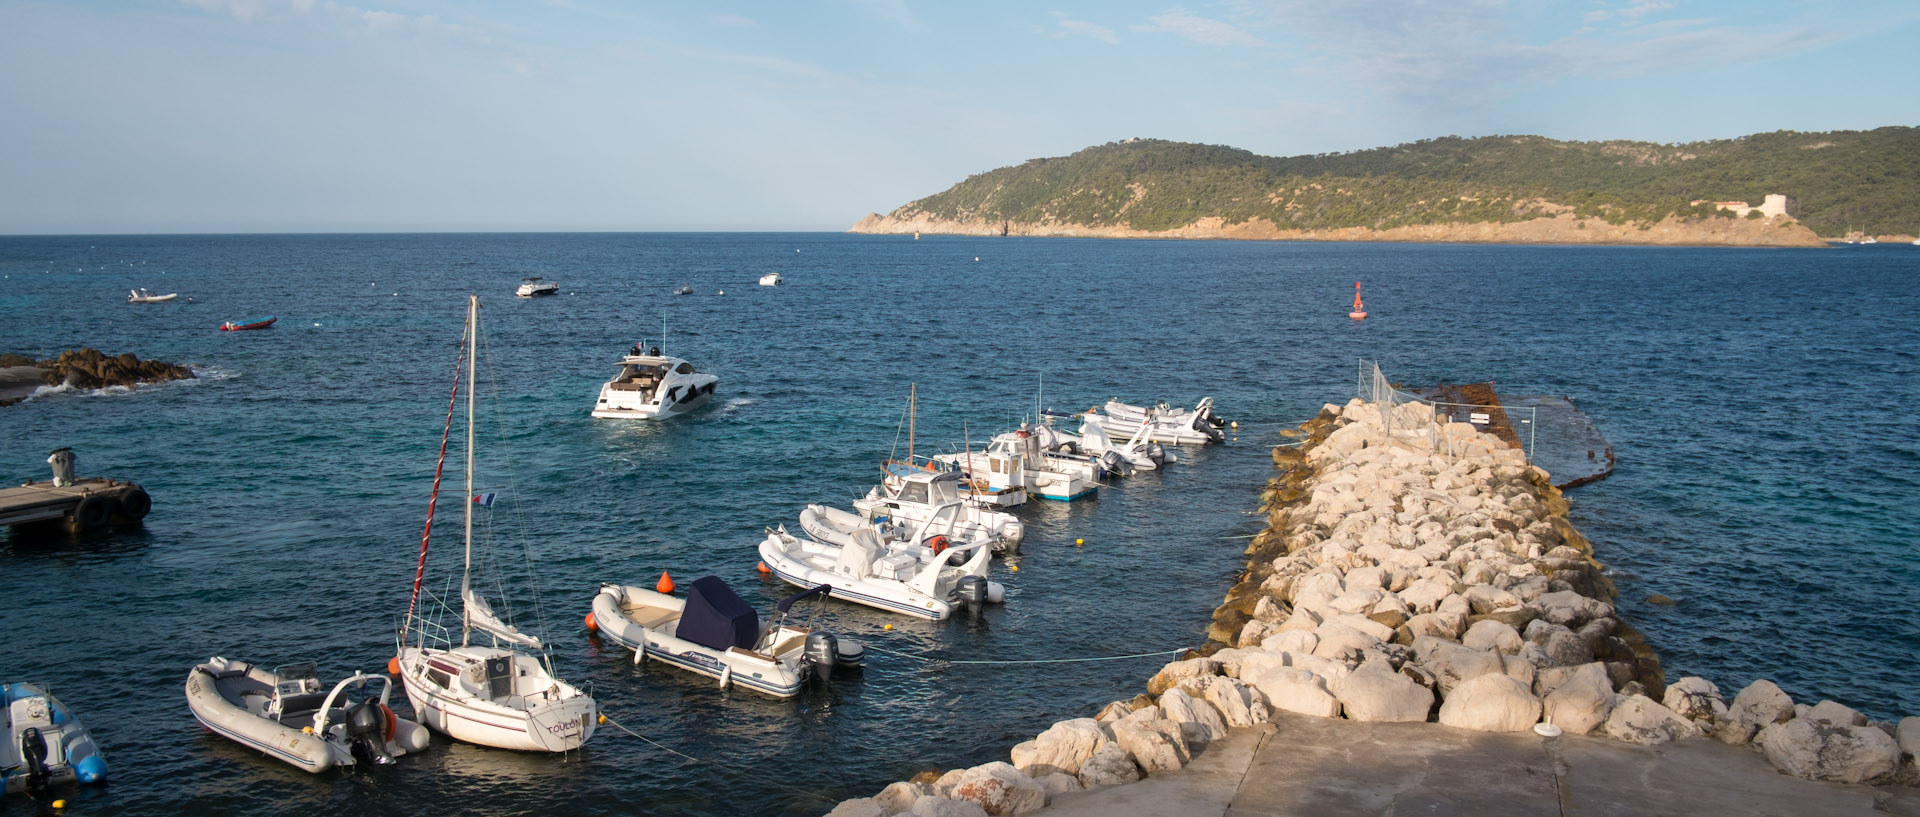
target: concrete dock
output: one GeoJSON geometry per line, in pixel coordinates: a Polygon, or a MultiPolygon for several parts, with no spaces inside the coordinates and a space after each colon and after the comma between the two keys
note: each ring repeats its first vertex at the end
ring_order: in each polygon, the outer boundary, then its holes
{"type": "Polygon", "coordinates": [[[1771,817],[1920,817],[1920,791],[1903,787],[1879,787],[1807,781],[1776,772],[1758,752],[1702,738],[1649,747],[1596,737],[1472,732],[1431,723],[1365,723],[1280,713],[1260,727],[1233,730],[1179,771],[1160,773],[1134,784],[1057,795],[1041,814],[1051,817],[1142,817],[1179,814],[1200,817],[1418,815],[1476,817],[1579,817],[1663,815],[1747,815],[1771,817]]]}

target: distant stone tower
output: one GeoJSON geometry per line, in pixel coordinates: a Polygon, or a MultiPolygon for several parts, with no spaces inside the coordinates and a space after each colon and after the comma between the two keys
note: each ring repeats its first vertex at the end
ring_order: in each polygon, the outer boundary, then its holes
{"type": "Polygon", "coordinates": [[[1783,194],[1769,194],[1764,197],[1763,203],[1757,208],[1760,212],[1769,217],[1786,217],[1786,203],[1787,197],[1783,194]]]}

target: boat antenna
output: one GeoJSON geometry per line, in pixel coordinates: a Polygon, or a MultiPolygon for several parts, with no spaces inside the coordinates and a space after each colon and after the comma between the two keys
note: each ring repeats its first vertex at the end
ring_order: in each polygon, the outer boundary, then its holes
{"type": "Polygon", "coordinates": [[[963,418],[963,450],[966,454],[966,477],[970,495],[977,500],[978,496],[978,488],[975,478],[971,459],[972,455],[970,444],[970,436],[966,422],[963,418]]]}
{"type": "Polygon", "coordinates": [[[667,319],[663,312],[662,321],[662,332],[661,353],[664,357],[666,353],[667,344],[666,342],[667,336],[667,319]]]}
{"type": "MultiPolygon", "coordinates": [[[[465,499],[464,505],[465,547],[461,592],[462,600],[462,647],[469,646],[471,625],[471,612],[466,601],[470,592],[471,552],[472,548],[474,455],[475,433],[474,429],[475,391],[473,387],[477,354],[468,356],[467,424],[466,435],[467,454],[465,474],[465,499]]],[[[477,295],[470,293],[468,321],[468,344],[472,347],[477,341],[477,324],[478,304],[477,295]]]]}

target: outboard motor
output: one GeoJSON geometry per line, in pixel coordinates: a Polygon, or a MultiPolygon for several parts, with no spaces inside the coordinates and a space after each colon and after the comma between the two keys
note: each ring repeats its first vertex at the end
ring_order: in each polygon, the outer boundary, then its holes
{"type": "Polygon", "coordinates": [[[20,754],[27,773],[26,789],[29,793],[37,795],[45,791],[51,783],[51,773],[45,762],[49,752],[49,748],[43,735],[38,728],[30,727],[20,732],[20,754]]]}
{"type": "Polygon", "coordinates": [[[804,658],[811,667],[814,678],[825,680],[831,675],[839,659],[840,652],[837,638],[831,633],[816,630],[807,635],[804,645],[804,658]]]}
{"type": "Polygon", "coordinates": [[[1129,477],[1133,475],[1135,470],[1132,463],[1116,451],[1108,450],[1100,455],[1101,465],[1110,473],[1122,477],[1129,477]]]}
{"type": "Polygon", "coordinates": [[[357,761],[377,766],[393,765],[396,761],[385,750],[386,712],[377,700],[370,698],[350,707],[347,712],[345,726],[352,754],[357,761]]]}
{"type": "Polygon", "coordinates": [[[956,587],[956,593],[960,600],[976,613],[982,610],[988,599],[988,584],[986,578],[970,575],[961,577],[958,581],[956,587]]]}

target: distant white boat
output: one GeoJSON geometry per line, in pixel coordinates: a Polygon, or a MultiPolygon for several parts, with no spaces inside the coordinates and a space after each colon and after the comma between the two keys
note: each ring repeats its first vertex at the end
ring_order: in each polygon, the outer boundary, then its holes
{"type": "Polygon", "coordinates": [[[546,281],[539,277],[527,277],[515,292],[518,297],[529,298],[540,296],[548,296],[557,294],[558,284],[550,281],[546,281]]]}
{"type": "Polygon", "coordinates": [[[1111,435],[1131,438],[1145,426],[1148,430],[1145,440],[1169,444],[1201,444],[1220,443],[1224,441],[1223,422],[1212,415],[1213,399],[1208,397],[1201,399],[1193,410],[1174,408],[1162,402],[1152,407],[1135,406],[1110,399],[1100,411],[1087,411],[1084,417],[1095,421],[1111,435]]]}
{"type": "Polygon", "coordinates": [[[870,529],[856,530],[847,545],[831,545],[791,535],[783,527],[767,530],[767,537],[759,546],[760,559],[778,579],[803,588],[831,585],[832,597],[892,612],[934,620],[946,619],[956,607],[1002,602],[1005,587],[987,579],[993,554],[985,540],[947,547],[943,537],[936,537],[927,544],[884,542],[870,529]]]}
{"type": "Polygon", "coordinates": [[[151,294],[146,288],[131,290],[128,300],[131,303],[156,303],[170,301],[178,297],[178,293],[170,293],[162,295],[151,294]]]}
{"type": "Polygon", "coordinates": [[[657,347],[641,355],[637,345],[617,363],[621,367],[613,378],[604,383],[592,412],[591,417],[614,419],[664,419],[693,411],[709,403],[717,385],[717,375],[697,371],[689,362],[676,357],[662,355],[657,347]]]}
{"type": "Polygon", "coordinates": [[[778,286],[784,283],[784,280],[778,272],[770,272],[760,277],[759,281],[759,285],[764,286],[778,286]]]}

